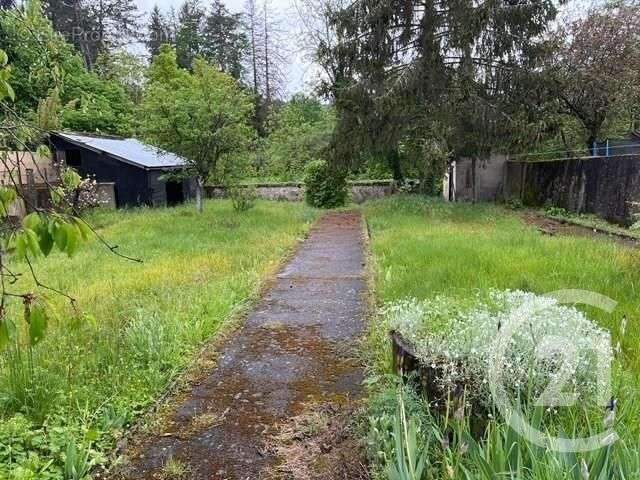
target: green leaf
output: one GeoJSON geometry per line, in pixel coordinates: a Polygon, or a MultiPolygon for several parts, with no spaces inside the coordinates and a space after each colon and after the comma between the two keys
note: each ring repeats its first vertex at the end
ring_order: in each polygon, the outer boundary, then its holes
{"type": "Polygon", "coordinates": [[[28,241],[25,232],[20,232],[16,234],[16,252],[18,256],[22,258],[26,257],[28,250],[28,241]]]}
{"type": "Polygon", "coordinates": [[[6,66],[8,62],[8,56],[4,50],[0,49],[0,66],[6,66]]]}
{"type": "Polygon", "coordinates": [[[44,306],[35,304],[27,312],[28,317],[26,320],[29,325],[29,336],[31,345],[35,345],[41,341],[44,337],[48,322],[48,317],[44,306]]]}
{"type": "Polygon", "coordinates": [[[49,255],[52,249],[54,244],[54,240],[51,234],[47,228],[42,225],[38,232],[39,242],[40,249],[45,256],[49,255]]]}
{"type": "Polygon", "coordinates": [[[86,222],[78,218],[74,218],[74,222],[78,229],[81,235],[83,240],[87,241],[88,240],[92,237],[94,233],[86,222]]]}
{"type": "Polygon", "coordinates": [[[5,81],[6,82],[2,82],[2,90],[3,96],[7,96],[13,101],[15,101],[15,93],[12,87],[9,83],[5,81]]]}
{"type": "Polygon", "coordinates": [[[37,150],[36,151],[36,155],[41,158],[51,158],[52,154],[51,151],[48,146],[43,144],[43,145],[38,146],[37,150]]]}
{"type": "Polygon", "coordinates": [[[53,188],[50,193],[51,197],[51,200],[54,205],[59,205],[62,200],[64,197],[64,190],[62,187],[58,186],[58,187],[53,188]]]}
{"type": "Polygon", "coordinates": [[[99,432],[94,429],[90,429],[86,431],[85,436],[85,440],[90,443],[92,443],[99,439],[99,432]]]}
{"type": "Polygon", "coordinates": [[[82,180],[80,176],[75,170],[71,168],[66,168],[62,176],[62,181],[65,186],[69,188],[77,188],[80,184],[82,180]]]}
{"type": "Polygon", "coordinates": [[[6,187],[0,187],[0,215],[4,216],[8,216],[10,205],[16,200],[17,196],[15,189],[6,187]]]}
{"type": "Polygon", "coordinates": [[[32,256],[36,257],[42,254],[39,244],[39,239],[37,235],[33,230],[26,228],[23,229],[23,234],[26,240],[27,253],[31,253],[32,256]]]}
{"type": "Polygon", "coordinates": [[[41,223],[41,219],[38,213],[34,212],[24,217],[22,224],[25,228],[36,231],[41,223]]]}
{"type": "Polygon", "coordinates": [[[65,250],[70,258],[76,251],[79,245],[81,238],[81,234],[78,228],[73,224],[65,224],[64,228],[66,235],[66,243],[65,250]]]}
{"type": "Polygon", "coordinates": [[[65,227],[64,229],[65,224],[56,223],[54,224],[53,239],[55,244],[59,250],[64,252],[66,248],[67,240],[67,235],[65,227]]]}

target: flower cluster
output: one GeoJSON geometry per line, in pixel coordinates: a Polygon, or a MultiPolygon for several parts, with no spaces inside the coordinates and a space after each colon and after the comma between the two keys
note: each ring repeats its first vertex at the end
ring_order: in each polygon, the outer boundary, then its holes
{"type": "Polygon", "coordinates": [[[461,384],[465,386],[468,397],[488,406],[491,400],[490,367],[496,367],[500,372],[500,383],[509,394],[523,398],[538,398],[549,393],[550,387],[557,386],[555,393],[569,394],[581,402],[595,400],[606,388],[609,369],[613,356],[609,333],[597,326],[575,308],[559,304],[555,299],[520,291],[491,291],[486,300],[478,298],[473,307],[460,308],[454,300],[443,297],[422,301],[408,299],[389,305],[384,311],[389,328],[398,332],[414,346],[416,354],[423,364],[436,372],[438,385],[445,394],[461,384]]]}

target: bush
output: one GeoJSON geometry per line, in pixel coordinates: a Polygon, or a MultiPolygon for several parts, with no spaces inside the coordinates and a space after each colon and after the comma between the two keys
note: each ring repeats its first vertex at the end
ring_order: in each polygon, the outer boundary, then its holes
{"type": "Polygon", "coordinates": [[[344,173],[332,168],[326,161],[314,161],[309,163],[305,170],[305,194],[307,203],[313,207],[324,208],[333,208],[341,206],[345,204],[347,199],[347,187],[346,176],[344,173]]]}
{"type": "Polygon", "coordinates": [[[236,212],[244,212],[249,210],[254,207],[257,196],[255,187],[251,186],[240,186],[234,185],[228,187],[227,190],[228,195],[231,200],[233,207],[236,212]]]}
{"type": "Polygon", "coordinates": [[[465,385],[468,396],[489,408],[491,400],[489,364],[499,365],[504,373],[502,380],[506,391],[523,398],[538,398],[558,374],[561,367],[569,368],[574,373],[570,389],[583,401],[594,399],[602,387],[596,374],[605,362],[611,363],[613,355],[609,333],[598,327],[575,308],[561,305],[554,299],[520,291],[491,291],[487,301],[465,309],[449,298],[443,297],[422,301],[412,299],[392,304],[386,310],[386,319],[390,328],[397,331],[414,346],[419,359],[436,370],[438,387],[444,397],[458,385],[465,385]],[[555,339],[570,339],[571,355],[562,355],[555,345],[551,355],[540,356],[540,349],[555,339]],[[502,355],[495,357],[497,337],[503,332],[510,332],[509,347],[502,355]],[[522,326],[517,323],[526,318],[522,326]]]}

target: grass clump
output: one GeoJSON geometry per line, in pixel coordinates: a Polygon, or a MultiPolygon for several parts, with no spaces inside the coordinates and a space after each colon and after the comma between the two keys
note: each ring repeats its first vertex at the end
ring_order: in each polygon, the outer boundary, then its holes
{"type": "MultiPolygon", "coordinates": [[[[127,427],[159,397],[169,384],[191,361],[202,345],[228,325],[230,320],[257,296],[262,280],[270,274],[315,218],[317,212],[300,204],[257,201],[255,208],[237,215],[230,201],[209,201],[203,215],[198,216],[188,204],[176,208],[99,211],[93,213],[91,221],[109,241],[120,246],[122,253],[142,258],[145,263],[132,263],[112,255],[97,243],[84,245],[71,260],[64,255],[54,255],[34,265],[40,281],[76,298],[78,307],[75,311],[62,297],[36,288],[26,274],[19,278],[18,291],[35,291],[47,303],[50,314],[47,335],[28,352],[24,344],[15,346],[23,354],[18,361],[10,348],[0,359],[0,419],[2,425],[13,425],[11,439],[0,440],[3,445],[12,445],[5,455],[0,448],[0,478],[11,478],[18,469],[44,479],[66,479],[67,449],[72,443],[78,456],[88,451],[87,463],[98,467],[106,464],[106,456],[127,427]]],[[[26,265],[13,261],[11,271],[26,271],[26,265]]],[[[20,315],[21,304],[10,305],[12,314],[20,315]]]]}

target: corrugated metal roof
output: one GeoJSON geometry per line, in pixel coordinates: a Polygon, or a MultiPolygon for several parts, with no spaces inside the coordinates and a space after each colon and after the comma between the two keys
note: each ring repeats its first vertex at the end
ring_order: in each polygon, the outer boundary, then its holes
{"type": "Polygon", "coordinates": [[[100,151],[115,157],[122,161],[147,169],[169,169],[183,167],[186,162],[184,158],[177,155],[152,146],[144,143],[134,138],[124,139],[109,137],[92,136],[58,132],[56,135],[73,143],[94,150],[100,151]]]}

